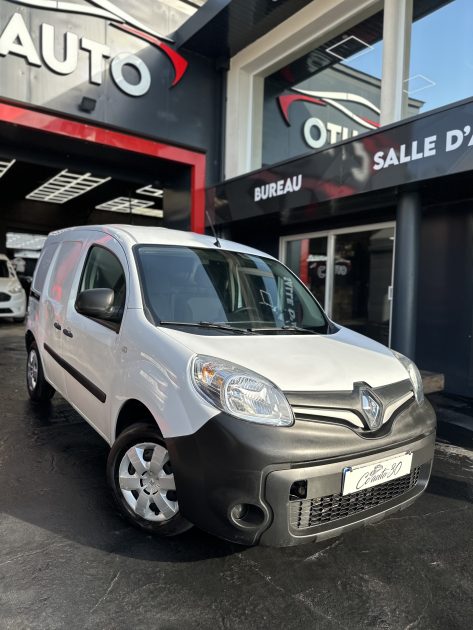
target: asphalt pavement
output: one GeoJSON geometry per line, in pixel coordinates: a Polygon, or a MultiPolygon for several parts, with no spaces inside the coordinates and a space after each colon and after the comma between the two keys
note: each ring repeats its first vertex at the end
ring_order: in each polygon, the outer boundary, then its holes
{"type": "Polygon", "coordinates": [[[0,322],[0,629],[137,629],[298,629],[405,629],[471,629],[473,622],[473,450],[456,445],[438,443],[431,484],[414,506],[379,523],[353,531],[330,541],[285,549],[245,548],[222,541],[194,528],[179,538],[161,540],[147,536],[125,523],[115,509],[104,477],[108,445],[57,395],[48,408],[40,409],[29,402],[24,384],[25,354],[22,327],[0,322]]]}

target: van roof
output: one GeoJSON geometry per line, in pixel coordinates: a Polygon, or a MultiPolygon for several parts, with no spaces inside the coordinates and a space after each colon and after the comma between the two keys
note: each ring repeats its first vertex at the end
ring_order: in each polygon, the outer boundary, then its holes
{"type": "MultiPolygon", "coordinates": [[[[193,232],[177,230],[159,227],[138,226],[115,224],[108,225],[91,225],[68,228],[51,233],[50,237],[60,236],[62,240],[75,231],[99,231],[107,233],[115,237],[119,240],[127,242],[130,247],[136,244],[153,244],[176,245],[187,247],[215,248],[215,237],[198,234],[193,232]]],[[[273,258],[273,257],[266,253],[258,250],[235,242],[223,239],[219,239],[222,249],[273,258]]]]}

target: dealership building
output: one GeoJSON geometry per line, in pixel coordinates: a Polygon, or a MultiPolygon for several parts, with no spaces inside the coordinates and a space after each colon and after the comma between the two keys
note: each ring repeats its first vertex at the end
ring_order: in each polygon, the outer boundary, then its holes
{"type": "Polygon", "coordinates": [[[333,319],[413,357],[422,369],[445,374],[445,391],[473,398],[473,44],[473,3],[469,0],[70,0],[0,0],[0,250],[32,267],[48,231],[81,224],[128,223],[205,231],[213,224],[218,234],[259,248],[282,259],[306,283],[333,319]]]}

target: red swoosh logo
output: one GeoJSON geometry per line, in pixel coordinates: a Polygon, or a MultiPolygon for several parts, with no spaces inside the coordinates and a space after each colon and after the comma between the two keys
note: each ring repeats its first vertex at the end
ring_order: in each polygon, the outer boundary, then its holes
{"type": "Polygon", "coordinates": [[[304,95],[285,95],[278,97],[278,103],[281,110],[283,116],[287,125],[290,126],[289,117],[289,109],[292,103],[299,101],[304,101],[322,106],[326,106],[325,102],[319,99],[312,97],[304,95]]]}
{"type": "Polygon", "coordinates": [[[124,24],[116,24],[112,23],[111,25],[118,29],[140,38],[152,44],[164,52],[173,65],[175,76],[171,86],[173,87],[179,83],[187,69],[188,63],[182,56],[166,44],[162,42],[158,39],[134,27],[124,24]]]}

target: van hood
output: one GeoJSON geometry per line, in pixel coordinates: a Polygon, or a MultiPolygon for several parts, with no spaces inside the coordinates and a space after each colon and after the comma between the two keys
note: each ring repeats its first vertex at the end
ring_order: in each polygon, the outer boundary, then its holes
{"type": "Polygon", "coordinates": [[[368,338],[345,328],[340,328],[337,333],[330,335],[289,334],[216,336],[184,332],[168,328],[160,328],[160,330],[188,348],[192,353],[207,355],[233,362],[250,369],[272,381],[283,391],[303,392],[320,391],[352,391],[355,382],[364,382],[373,388],[405,380],[408,376],[407,371],[386,347],[368,338]]]}

